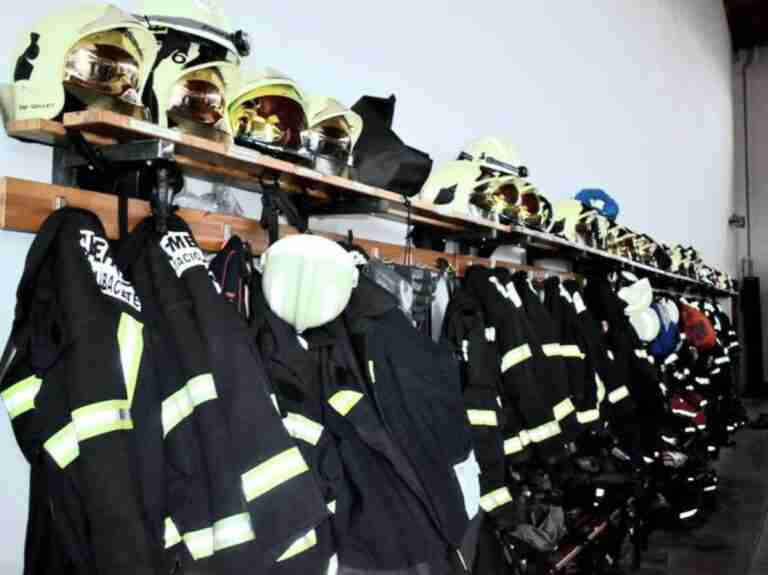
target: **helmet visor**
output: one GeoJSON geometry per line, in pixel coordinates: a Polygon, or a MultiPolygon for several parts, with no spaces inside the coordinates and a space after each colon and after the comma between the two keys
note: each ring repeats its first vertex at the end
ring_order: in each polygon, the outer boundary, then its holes
{"type": "Polygon", "coordinates": [[[333,159],[343,163],[347,162],[352,150],[352,144],[351,129],[346,119],[342,118],[332,118],[310,128],[302,133],[302,145],[312,156],[320,156],[333,159]]]}
{"type": "Polygon", "coordinates": [[[234,106],[230,108],[230,120],[235,136],[260,142],[294,149],[298,149],[301,143],[301,135],[307,126],[306,115],[298,92],[290,86],[276,86],[272,85],[254,90],[237,100],[234,106]]]}
{"type": "Polygon", "coordinates": [[[181,78],[172,89],[168,107],[168,117],[175,120],[189,120],[206,125],[214,126],[223,118],[225,108],[224,91],[224,82],[218,70],[212,68],[208,68],[193,72],[181,78]]]}
{"type": "Polygon", "coordinates": [[[87,36],[79,41],[68,53],[65,60],[64,81],[65,86],[77,89],[78,93],[88,92],[115,97],[135,105],[139,105],[140,61],[140,51],[135,40],[128,30],[113,30],[87,36]]]}

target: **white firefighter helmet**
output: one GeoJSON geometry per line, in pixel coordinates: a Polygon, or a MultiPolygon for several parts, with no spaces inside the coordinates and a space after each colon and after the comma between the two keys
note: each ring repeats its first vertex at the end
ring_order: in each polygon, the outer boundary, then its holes
{"type": "Polygon", "coordinates": [[[483,185],[483,174],[480,166],[472,162],[462,161],[456,161],[448,162],[433,170],[423,185],[420,196],[422,200],[434,204],[439,212],[446,214],[470,214],[470,200],[477,187],[483,185]]]}
{"type": "Polygon", "coordinates": [[[459,159],[477,163],[486,169],[496,172],[517,175],[523,178],[527,176],[527,169],[521,166],[520,156],[517,147],[509,141],[495,137],[486,137],[471,142],[464,147],[459,155],[459,159]]]}
{"type": "Polygon", "coordinates": [[[234,55],[244,57],[250,53],[250,41],[248,36],[244,31],[234,30],[229,20],[220,9],[216,0],[143,0],[139,5],[139,12],[153,30],[172,29],[224,47],[234,55]]]}
{"type": "Polygon", "coordinates": [[[318,236],[301,234],[283,238],[271,246],[262,256],[261,261],[263,268],[262,285],[266,301],[276,315],[291,325],[299,332],[331,322],[344,311],[359,280],[359,273],[352,254],[331,240],[318,236]]]}
{"type": "Polygon", "coordinates": [[[243,72],[241,83],[233,87],[228,93],[228,121],[235,140],[244,143],[253,142],[279,148],[298,150],[301,144],[302,133],[308,126],[303,92],[294,80],[274,69],[268,68],[260,71],[243,72]]]}
{"type": "Polygon", "coordinates": [[[218,140],[230,132],[227,116],[227,92],[240,82],[239,70],[240,56],[247,54],[247,36],[234,32],[214,0],[144,0],[140,6],[140,12],[159,44],[158,54],[144,94],[145,105],[150,109],[153,120],[162,127],[177,128],[184,132],[218,140]]]}
{"type": "Polygon", "coordinates": [[[17,48],[12,54],[13,85],[4,88],[3,103],[3,115],[6,120],[53,119],[61,114],[70,100],[74,110],[86,108],[112,109],[130,115],[142,117],[141,96],[158,49],[155,39],[140,20],[110,4],[95,4],[74,9],[69,8],[52,14],[39,22],[23,35],[17,48]]]}
{"type": "Polygon", "coordinates": [[[579,236],[577,227],[585,210],[583,205],[580,201],[573,199],[567,199],[555,203],[553,207],[553,214],[549,231],[563,236],[570,241],[575,242],[579,241],[579,236]]]}
{"type": "Polygon", "coordinates": [[[363,130],[363,120],[359,115],[333,98],[313,96],[306,99],[306,106],[308,126],[302,136],[302,145],[304,149],[312,159],[315,168],[323,173],[337,175],[343,173],[345,167],[353,165],[353,154],[354,148],[363,130]]]}

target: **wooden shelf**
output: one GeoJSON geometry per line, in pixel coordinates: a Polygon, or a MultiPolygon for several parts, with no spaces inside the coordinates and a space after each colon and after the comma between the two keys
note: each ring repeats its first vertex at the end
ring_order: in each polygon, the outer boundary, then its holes
{"type": "MultiPolygon", "coordinates": [[[[66,130],[79,130],[92,144],[105,145],[140,139],[160,139],[173,142],[175,161],[187,175],[204,180],[223,183],[246,190],[260,191],[262,180],[277,178],[283,188],[307,194],[318,200],[330,200],[341,195],[387,200],[389,207],[383,213],[377,212],[376,216],[402,221],[407,220],[408,210],[405,198],[400,194],[341,177],[324,175],[314,170],[225,142],[218,142],[159,127],[153,124],[111,112],[99,111],[86,111],[64,114],[63,123],[44,120],[12,122],[7,126],[8,134],[18,139],[52,145],[63,145],[66,141],[66,130]]],[[[556,254],[562,252],[567,258],[597,258],[616,267],[625,267],[668,283],[675,282],[703,292],[732,297],[736,293],[718,289],[689,277],[671,273],[549,234],[518,225],[509,226],[484,218],[444,211],[418,199],[411,200],[411,221],[458,233],[484,230],[490,234],[508,235],[519,243],[549,250],[556,254]]]]}

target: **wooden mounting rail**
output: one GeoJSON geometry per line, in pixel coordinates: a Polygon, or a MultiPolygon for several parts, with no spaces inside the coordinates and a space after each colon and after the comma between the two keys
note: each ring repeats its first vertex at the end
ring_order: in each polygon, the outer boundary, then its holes
{"type": "MultiPolygon", "coordinates": [[[[109,239],[118,239],[118,196],[8,177],[0,178],[0,229],[36,233],[49,215],[62,206],[76,207],[92,211],[100,217],[109,239]]],[[[238,235],[250,243],[255,253],[263,252],[268,246],[267,235],[257,220],[190,209],[179,209],[177,213],[187,222],[200,246],[207,251],[219,251],[231,235],[238,235]]],[[[411,249],[409,261],[404,261],[404,246],[364,239],[356,239],[355,243],[365,249],[371,256],[382,260],[437,269],[439,259],[445,259],[461,275],[469,265],[500,266],[515,270],[524,270],[543,275],[557,273],[564,277],[575,278],[575,274],[565,274],[507,262],[419,249],[411,249]]],[[[128,203],[128,223],[130,230],[151,214],[149,202],[132,199],[128,203]]],[[[281,226],[281,236],[296,234],[296,230],[288,226],[281,226]]],[[[318,233],[333,240],[344,240],[343,235],[318,233]]]]}

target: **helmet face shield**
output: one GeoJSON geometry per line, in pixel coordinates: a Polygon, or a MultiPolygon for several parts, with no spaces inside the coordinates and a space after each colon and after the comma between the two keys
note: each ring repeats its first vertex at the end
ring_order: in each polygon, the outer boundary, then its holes
{"type": "Polygon", "coordinates": [[[343,165],[348,163],[352,150],[352,140],[351,127],[344,117],[336,117],[325,121],[306,130],[302,135],[302,146],[313,156],[321,156],[336,161],[343,165]]]}
{"type": "Polygon", "coordinates": [[[224,82],[218,70],[214,68],[207,68],[187,74],[177,81],[171,91],[167,113],[169,119],[180,125],[190,121],[209,126],[215,126],[225,115],[224,82]]]}
{"type": "Polygon", "coordinates": [[[85,37],[75,44],[66,56],[64,70],[64,86],[85,101],[89,92],[118,98],[130,104],[138,105],[140,84],[140,53],[133,37],[127,30],[114,30],[93,34],[85,37]]]}
{"type": "Polygon", "coordinates": [[[236,100],[230,107],[229,120],[236,139],[261,143],[295,150],[301,146],[302,134],[307,127],[307,119],[298,91],[287,85],[266,85],[247,92],[236,100]]]}

